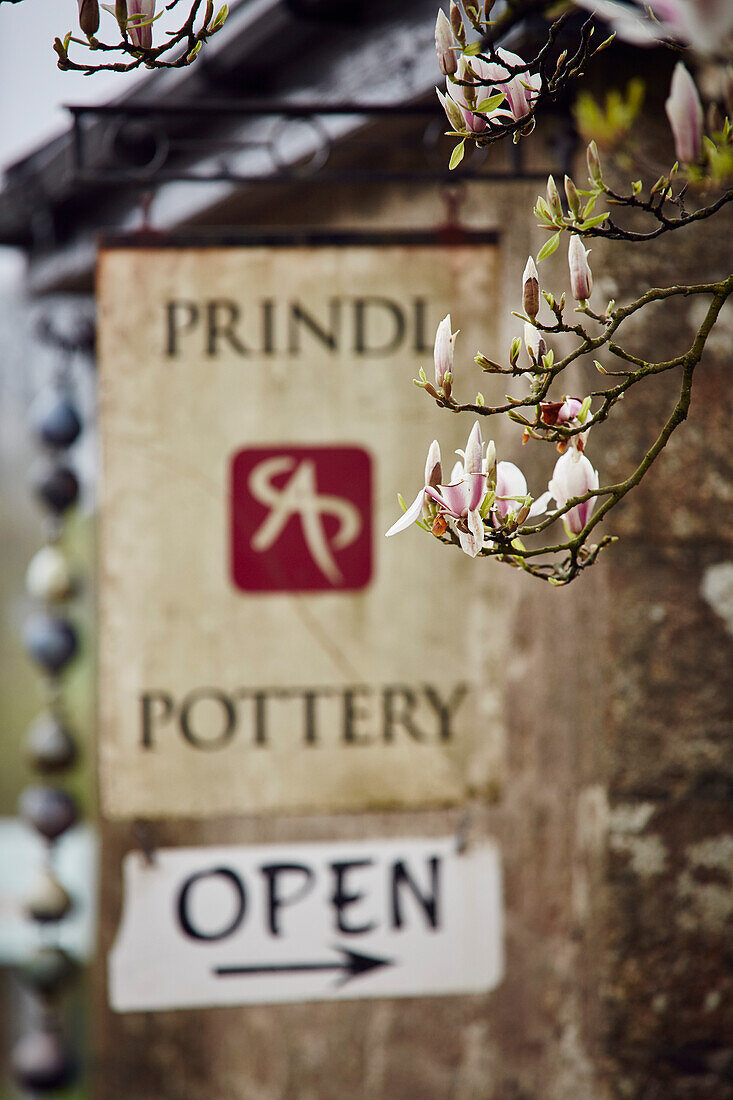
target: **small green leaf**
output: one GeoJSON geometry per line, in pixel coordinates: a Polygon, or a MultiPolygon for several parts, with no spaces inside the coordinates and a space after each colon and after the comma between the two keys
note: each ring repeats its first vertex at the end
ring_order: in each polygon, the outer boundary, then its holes
{"type": "Polygon", "coordinates": [[[467,45],[463,50],[463,56],[469,57],[478,55],[481,51],[481,43],[477,41],[467,45]]]}
{"type": "Polygon", "coordinates": [[[220,9],[216,15],[210,26],[211,34],[222,27],[229,14],[228,5],[224,4],[220,9]]]}
{"type": "Polygon", "coordinates": [[[404,514],[407,510],[407,505],[401,493],[398,492],[397,496],[398,502],[404,514]]]}
{"type": "Polygon", "coordinates": [[[499,93],[483,100],[476,105],[475,111],[478,113],[490,113],[500,106],[502,102],[506,99],[505,93],[499,93]]]}
{"type": "Polygon", "coordinates": [[[632,182],[632,193],[634,196],[638,195],[641,191],[643,185],[641,179],[636,181],[632,182]]]}
{"type": "Polygon", "coordinates": [[[598,196],[597,193],[592,195],[588,202],[586,203],[581,215],[582,219],[586,219],[590,217],[593,211],[598,196]]]}
{"type": "Polygon", "coordinates": [[[543,246],[537,256],[537,261],[540,262],[554,253],[558,248],[560,237],[560,232],[558,231],[557,233],[553,234],[543,246]]]}
{"type": "Polygon", "coordinates": [[[458,143],[454,149],[449,162],[449,170],[454,170],[461,162],[464,156],[465,148],[465,138],[462,141],[458,143]]]}
{"type": "Polygon", "coordinates": [[[606,212],[584,221],[579,224],[579,229],[586,230],[598,226],[609,217],[608,212],[606,212]]]}

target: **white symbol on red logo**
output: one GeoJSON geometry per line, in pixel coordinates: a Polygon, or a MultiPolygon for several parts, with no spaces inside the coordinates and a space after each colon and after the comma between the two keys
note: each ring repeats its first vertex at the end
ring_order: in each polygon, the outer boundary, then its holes
{"type": "Polygon", "coordinates": [[[244,447],[232,456],[230,478],[230,561],[232,582],[243,592],[300,592],[357,591],[369,584],[372,573],[372,470],[370,454],[356,446],[284,445],[276,447],[244,447]]]}
{"type": "Polygon", "coordinates": [[[362,531],[362,520],[358,509],[351,501],[344,498],[318,492],[315,463],[309,458],[298,462],[291,456],[283,455],[267,459],[256,466],[250,473],[247,483],[250,495],[270,510],[250,539],[251,548],[260,553],[268,550],[277,542],[290,520],[295,517],[299,520],[304,540],[314,563],[331,584],[336,585],[343,581],[343,575],[333,556],[323,521],[324,516],[332,516],[338,521],[338,528],[330,541],[335,550],[343,550],[356,541],[362,531]],[[275,479],[291,471],[290,478],[279,488],[273,483],[275,479]]]}

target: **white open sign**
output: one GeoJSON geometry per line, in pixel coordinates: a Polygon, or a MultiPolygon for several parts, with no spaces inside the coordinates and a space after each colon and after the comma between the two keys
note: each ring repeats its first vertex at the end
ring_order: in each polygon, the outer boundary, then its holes
{"type": "Polygon", "coordinates": [[[486,992],[499,984],[503,971],[501,876],[498,850],[488,842],[459,853],[453,837],[288,845],[184,848],[158,851],[152,864],[137,852],[127,854],[124,864],[124,911],[120,933],[109,959],[110,1003],[119,1011],[217,1005],[486,992]]]}

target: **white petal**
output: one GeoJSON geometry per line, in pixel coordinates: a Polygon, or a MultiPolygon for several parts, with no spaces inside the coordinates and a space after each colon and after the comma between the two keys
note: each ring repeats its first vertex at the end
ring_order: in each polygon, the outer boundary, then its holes
{"type": "Polygon", "coordinates": [[[386,533],[385,537],[389,537],[406,529],[418,519],[420,518],[422,511],[425,489],[420,490],[412,504],[407,510],[390,528],[386,533]]]}
{"type": "Polygon", "coordinates": [[[530,508],[529,515],[530,518],[538,515],[544,514],[547,510],[548,505],[552,495],[549,490],[543,493],[538,499],[533,502],[530,508]]]}

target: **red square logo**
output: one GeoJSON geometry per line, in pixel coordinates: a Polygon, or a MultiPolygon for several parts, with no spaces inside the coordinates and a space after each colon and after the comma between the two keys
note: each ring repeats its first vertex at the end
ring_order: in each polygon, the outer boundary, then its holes
{"type": "Polygon", "coordinates": [[[369,583],[372,572],[372,480],[370,455],[360,447],[286,446],[241,449],[233,456],[231,468],[231,568],[234,585],[245,592],[271,592],[344,591],[361,589],[369,583]]]}

